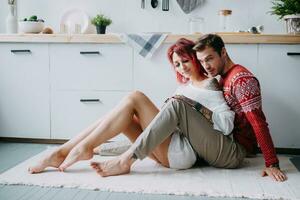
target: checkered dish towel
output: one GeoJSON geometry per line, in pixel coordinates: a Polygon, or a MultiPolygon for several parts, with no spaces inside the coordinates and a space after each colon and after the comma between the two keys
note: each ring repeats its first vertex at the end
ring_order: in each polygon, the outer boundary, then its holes
{"type": "Polygon", "coordinates": [[[139,54],[140,55],[145,58],[151,58],[153,54],[160,46],[164,40],[166,38],[167,34],[160,34],[157,33],[153,34],[121,34],[120,37],[122,41],[131,46],[136,50],[139,54]]]}

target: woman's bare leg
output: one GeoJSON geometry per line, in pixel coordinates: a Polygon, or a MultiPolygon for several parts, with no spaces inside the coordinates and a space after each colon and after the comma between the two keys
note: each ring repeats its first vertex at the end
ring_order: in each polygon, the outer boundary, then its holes
{"type": "Polygon", "coordinates": [[[131,123],[133,118],[135,115],[138,117],[140,124],[143,129],[148,126],[148,125],[157,114],[159,111],[149,99],[145,95],[140,92],[133,92],[133,93],[121,101],[121,103],[107,115],[107,116],[94,131],[85,138],[77,145],[72,149],[64,161],[58,168],[62,171],[74,163],[80,160],[84,160],[91,159],[93,154],[93,149],[97,146],[114,137],[128,128],[131,123]]]}
{"type": "Polygon", "coordinates": [[[86,137],[101,123],[102,119],[101,117],[100,119],[95,122],[81,132],[73,138],[68,141],[54,150],[41,160],[37,163],[34,165],[29,167],[28,170],[31,173],[38,173],[42,171],[47,167],[59,167],[59,166],[64,160],[73,147],[75,146],[86,137]]]}

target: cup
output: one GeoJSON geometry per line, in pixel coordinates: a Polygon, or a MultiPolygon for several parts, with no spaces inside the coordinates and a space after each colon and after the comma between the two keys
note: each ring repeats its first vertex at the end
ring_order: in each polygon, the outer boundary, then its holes
{"type": "Polygon", "coordinates": [[[189,18],[189,32],[190,34],[199,33],[203,33],[204,31],[204,18],[202,17],[196,16],[192,16],[194,17],[189,18]]]}

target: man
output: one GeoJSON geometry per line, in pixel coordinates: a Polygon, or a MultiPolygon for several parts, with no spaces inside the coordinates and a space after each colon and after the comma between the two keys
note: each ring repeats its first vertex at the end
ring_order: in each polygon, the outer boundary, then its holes
{"type": "Polygon", "coordinates": [[[278,161],[266,119],[262,109],[262,104],[261,93],[259,83],[255,76],[244,67],[233,62],[228,55],[222,39],[218,35],[212,34],[208,34],[200,37],[193,49],[197,51],[197,58],[205,69],[208,75],[214,77],[218,75],[221,75],[220,83],[223,88],[223,93],[228,104],[235,113],[235,127],[233,131],[233,136],[246,150],[248,155],[255,154],[258,142],[265,160],[265,167],[262,172],[262,177],[267,175],[277,181],[282,181],[286,180],[285,174],[280,170],[278,161]]]}

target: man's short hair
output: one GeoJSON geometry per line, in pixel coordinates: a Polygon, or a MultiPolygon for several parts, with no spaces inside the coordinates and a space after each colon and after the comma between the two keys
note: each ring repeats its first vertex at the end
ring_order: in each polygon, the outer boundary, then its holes
{"type": "Polygon", "coordinates": [[[215,34],[208,34],[201,36],[196,42],[194,48],[193,46],[193,50],[198,51],[202,51],[206,48],[212,47],[220,56],[221,54],[222,48],[225,46],[223,41],[221,37],[215,34]]]}

